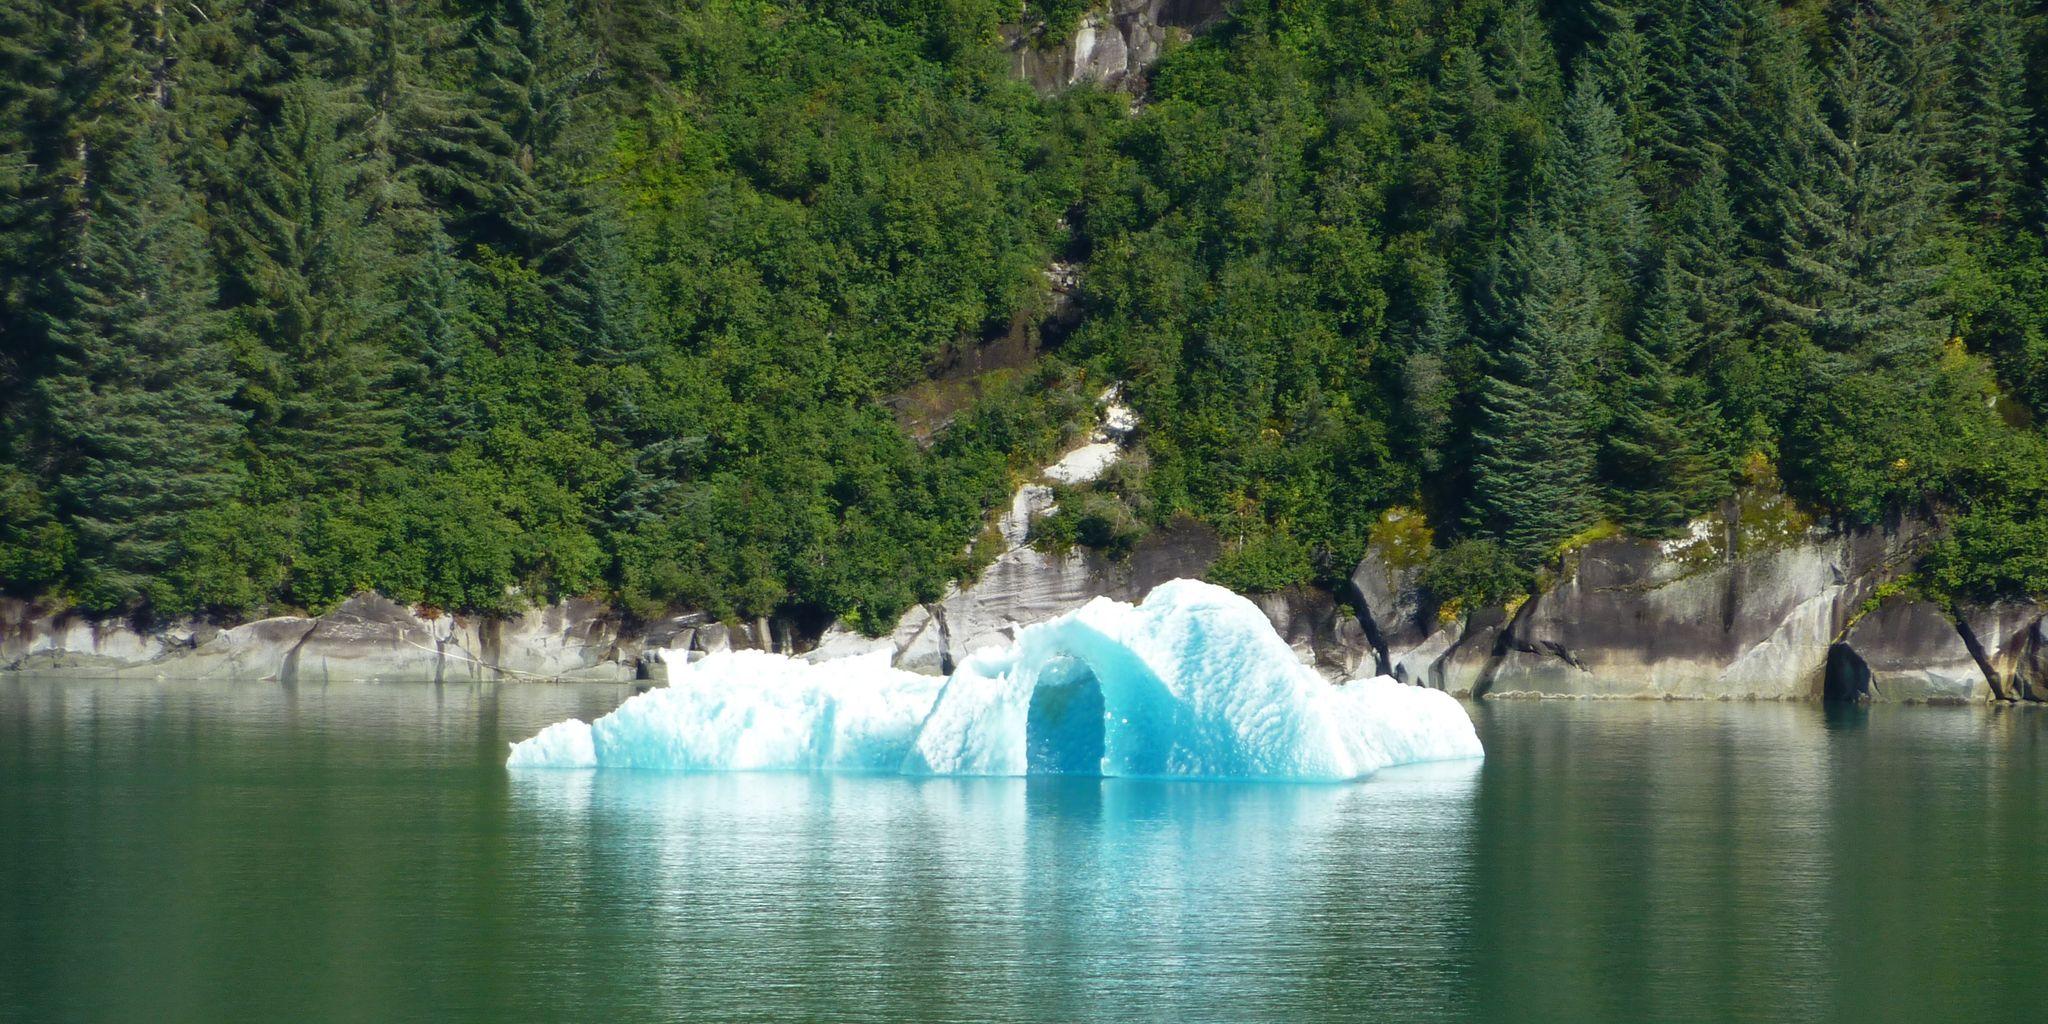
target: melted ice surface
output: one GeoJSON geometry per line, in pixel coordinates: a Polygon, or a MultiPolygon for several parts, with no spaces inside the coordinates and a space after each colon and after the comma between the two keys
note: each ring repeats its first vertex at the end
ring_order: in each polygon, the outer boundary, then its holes
{"type": "Polygon", "coordinates": [[[1100,598],[1070,613],[1023,629],[1009,647],[978,650],[946,680],[890,668],[887,651],[814,664],[761,652],[732,652],[676,668],[669,686],[635,696],[595,723],[561,722],[512,747],[509,766],[753,770],[841,770],[956,775],[1083,774],[1214,778],[1344,780],[1402,763],[1481,756],[1481,747],[1465,710],[1445,693],[1375,677],[1333,686],[1298,661],[1255,606],[1225,588],[1179,579],[1160,586],[1137,606],[1100,598]]]}

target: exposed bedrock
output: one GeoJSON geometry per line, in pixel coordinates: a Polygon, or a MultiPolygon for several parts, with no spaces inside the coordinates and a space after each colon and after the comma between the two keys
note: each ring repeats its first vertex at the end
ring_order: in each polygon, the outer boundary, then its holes
{"type": "MultiPolygon", "coordinates": [[[[1915,596],[1906,580],[1932,530],[1911,517],[1876,528],[1818,529],[1774,495],[1745,494],[1677,540],[1605,539],[1588,544],[1549,569],[1539,593],[1515,604],[1446,613],[1419,583],[1424,551],[1375,542],[1341,594],[1300,586],[1251,598],[1299,660],[1334,680],[1378,673],[1463,696],[1830,699],[1940,703],[2048,699],[2048,607],[2024,602],[1945,607],[1915,596]]],[[[824,659],[886,649],[897,668],[948,675],[976,649],[1009,644],[1022,627],[1069,612],[1100,596],[1134,602],[1168,579],[1203,576],[1223,548],[1214,530],[1185,519],[1148,535],[1122,560],[1079,548],[1057,553],[1031,546],[1030,522],[1050,509],[1050,490],[1036,483],[1025,485],[1000,527],[1009,547],[975,580],[907,613],[890,635],[872,639],[831,624],[781,619],[721,623],[694,611],[636,624],[599,602],[571,600],[499,618],[440,615],[365,593],[318,617],[274,617],[231,626],[180,621],[143,628],[0,599],[0,669],[112,678],[212,678],[319,682],[346,679],[494,680],[499,679],[665,680],[669,665],[728,650],[760,649],[824,659]]]]}
{"type": "Polygon", "coordinates": [[[1391,568],[1376,548],[1353,576],[1365,622],[1390,674],[1408,682],[1475,696],[1511,696],[1865,700],[1951,703],[2006,699],[2041,700],[2048,692],[2048,653],[2043,647],[2043,608],[2020,603],[1952,609],[1892,592],[1933,536],[1927,523],[1909,516],[1878,527],[1838,530],[1813,527],[1779,496],[1747,493],[1673,541],[1609,538],[1575,550],[1550,571],[1539,593],[1510,608],[1480,608],[1463,615],[1438,616],[1410,573],[1391,568]]]}
{"type": "Polygon", "coordinates": [[[1004,44],[1011,56],[1013,73],[1041,92],[1055,92],[1080,83],[1093,83],[1142,93],[1146,75],[1170,40],[1183,41],[1221,20],[1229,5],[1223,0],[1104,0],[1083,14],[1064,36],[1040,22],[1005,27],[1004,44]]]}
{"type": "Polygon", "coordinates": [[[319,617],[278,616],[227,627],[194,621],[140,627],[117,619],[95,622],[69,612],[50,613],[20,601],[0,601],[0,669],[106,678],[273,680],[287,683],[363,679],[470,681],[506,678],[633,679],[639,674],[637,639],[622,644],[617,614],[595,602],[572,599],[504,619],[441,615],[405,606],[380,595],[365,592],[319,617]]]}
{"type": "Polygon", "coordinates": [[[1959,623],[1933,603],[1917,600],[1888,600],[1855,621],[1839,642],[1831,646],[1824,674],[1823,697],[1835,700],[1907,700],[1934,703],[1968,703],[1992,699],[1998,694],[1964,639],[1959,623]]]}

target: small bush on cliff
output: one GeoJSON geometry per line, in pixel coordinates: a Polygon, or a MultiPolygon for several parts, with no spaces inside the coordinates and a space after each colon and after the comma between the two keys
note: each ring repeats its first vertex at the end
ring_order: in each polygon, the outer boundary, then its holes
{"type": "Polygon", "coordinates": [[[1034,542],[1051,550],[1063,550],[1077,544],[1101,551],[1113,558],[1122,558],[1144,534],[1145,527],[1137,515],[1114,494],[1096,490],[1064,490],[1060,494],[1056,511],[1038,520],[1033,526],[1034,542]]]}
{"type": "Polygon", "coordinates": [[[1209,581],[1243,592],[1270,592],[1308,581],[1313,575],[1310,548],[1288,534],[1269,534],[1249,538],[1225,550],[1206,574],[1209,581]]]}
{"type": "Polygon", "coordinates": [[[1510,552],[1494,541],[1486,539],[1467,539],[1436,553],[1421,572],[1420,582],[1441,605],[1468,608],[1502,604],[1525,593],[1529,583],[1529,574],[1510,552]]]}

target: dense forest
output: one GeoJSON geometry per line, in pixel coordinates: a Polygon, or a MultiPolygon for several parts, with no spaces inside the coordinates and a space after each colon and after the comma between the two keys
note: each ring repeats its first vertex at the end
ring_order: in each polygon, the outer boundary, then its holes
{"type": "Polygon", "coordinates": [[[1105,386],[1121,382],[1143,425],[1133,454],[1093,490],[1065,495],[1047,535],[1115,549],[1179,515],[1210,522],[1227,541],[1215,577],[1246,590],[1342,579],[1389,508],[1419,510],[1436,547],[1426,575],[1445,597],[1501,598],[1566,546],[1609,531],[1665,535],[1744,485],[1780,486],[1818,514],[1851,524],[1916,510],[1947,527],[1920,574],[1928,591],[1954,597],[2048,595],[2048,202],[2048,20],[2037,3],[1910,0],[1242,0],[1217,28],[1165,55],[1139,97],[1085,86],[1042,97],[1010,76],[1000,25],[1043,16],[1056,43],[1087,5],[987,0],[0,0],[0,587],[102,613],[239,615],[326,607],[364,588],[443,608],[489,612],[568,595],[599,595],[641,615],[685,605],[727,616],[798,612],[880,630],[991,555],[987,518],[1023,473],[1072,441],[1105,386]],[[1081,267],[1075,319],[1026,365],[954,382],[966,397],[938,423],[913,423],[902,397],[1006,332],[1038,336],[1054,260],[1081,267]]]}

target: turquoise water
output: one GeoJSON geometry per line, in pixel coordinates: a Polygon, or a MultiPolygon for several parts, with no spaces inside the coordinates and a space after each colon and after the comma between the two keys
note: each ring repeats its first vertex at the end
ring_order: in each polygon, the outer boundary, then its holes
{"type": "Polygon", "coordinates": [[[1814,706],[1503,702],[1473,707],[1488,760],[1390,771],[1358,785],[1303,785],[576,772],[512,776],[500,767],[506,743],[564,716],[602,714],[627,694],[620,686],[247,685],[92,683],[0,678],[0,1019],[28,1021],[760,1020],[2041,1021],[2041,949],[2048,922],[2048,715],[2036,710],[1885,708],[1832,714],[1814,706]]]}

